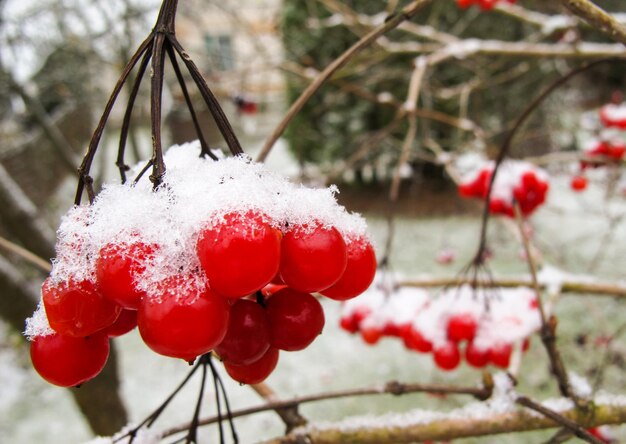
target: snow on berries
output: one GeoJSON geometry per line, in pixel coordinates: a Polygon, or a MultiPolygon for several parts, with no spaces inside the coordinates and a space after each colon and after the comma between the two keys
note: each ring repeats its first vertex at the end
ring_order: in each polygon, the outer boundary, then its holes
{"type": "MultiPolygon", "coordinates": [[[[544,203],[549,189],[549,178],[546,171],[528,162],[515,160],[505,160],[501,165],[496,176],[489,202],[489,211],[493,214],[514,217],[514,203],[519,204],[522,215],[528,216],[544,203]]],[[[462,197],[486,199],[494,168],[494,162],[489,162],[464,177],[459,186],[459,193],[462,197]]]]}
{"type": "Polygon", "coordinates": [[[497,288],[493,289],[474,289],[468,285],[445,290],[432,298],[425,289],[403,287],[393,292],[386,292],[380,286],[374,285],[360,298],[343,303],[340,323],[341,327],[351,333],[359,333],[366,343],[374,344],[384,336],[401,338],[407,349],[423,353],[432,353],[435,364],[446,371],[455,369],[463,359],[471,366],[481,368],[489,364],[504,368],[508,368],[513,348],[518,344],[527,347],[528,337],[540,328],[540,318],[534,290],[522,287],[514,289],[497,288]]]}
{"type": "Polygon", "coordinates": [[[64,386],[78,385],[97,375],[107,358],[109,337],[119,336],[137,326],[143,341],[156,353],[189,361],[214,349],[222,358],[229,374],[240,383],[258,383],[270,374],[277,364],[279,352],[305,349],[321,332],[325,321],[321,305],[311,293],[318,292],[338,301],[354,298],[368,288],[376,272],[376,259],[363,217],[349,213],[335,201],[336,188],[311,189],[296,185],[242,156],[214,161],[200,157],[199,143],[170,147],[165,156],[167,170],[161,185],[155,191],[147,180],[132,184],[106,185],[91,205],[73,207],[61,220],[52,272],[42,287],[42,304],[27,324],[26,334],[32,341],[33,366],[47,381],[64,386]],[[94,357],[88,359],[70,355],[81,350],[89,348],[94,357]]]}
{"type": "Polygon", "coordinates": [[[600,119],[603,125],[607,128],[615,128],[621,130],[626,130],[626,103],[615,104],[611,103],[605,105],[601,107],[600,112],[600,119]]]}
{"type": "MultiPolygon", "coordinates": [[[[501,0],[457,0],[457,4],[460,8],[465,9],[475,5],[479,6],[481,10],[485,10],[484,11],[493,9],[501,0]]],[[[503,2],[512,4],[516,3],[516,0],[505,0],[503,2]]]]}

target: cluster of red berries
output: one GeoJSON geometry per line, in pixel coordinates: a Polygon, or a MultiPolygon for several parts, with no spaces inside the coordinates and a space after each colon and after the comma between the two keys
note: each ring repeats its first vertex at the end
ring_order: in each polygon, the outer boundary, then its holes
{"type": "MultiPolygon", "coordinates": [[[[141,236],[142,228],[101,233],[111,216],[98,216],[109,212],[108,198],[122,196],[104,193],[90,208],[77,207],[69,213],[61,227],[55,266],[42,288],[42,307],[30,323],[27,334],[32,337],[31,357],[36,370],[49,382],[63,386],[76,386],[96,376],[106,363],[109,347],[108,338],[122,334],[137,326],[144,342],[156,353],[189,361],[213,350],[221,357],[230,376],[241,383],[258,383],[267,377],[277,364],[279,350],[294,351],[304,349],[320,334],[324,325],[324,315],[321,305],[311,293],[318,292],[334,300],[351,299],[366,290],[374,278],[376,263],[373,247],[365,235],[312,218],[306,223],[289,223],[256,210],[229,211],[214,217],[198,229],[175,233],[167,226],[156,233],[169,233],[175,240],[141,236]],[[261,291],[272,282],[284,285],[279,291],[261,291]]],[[[159,215],[148,218],[138,217],[142,224],[158,224],[159,215]]],[[[126,220],[134,220],[135,215],[122,216],[126,220]]],[[[345,213],[337,222],[351,218],[345,213]]],[[[172,201],[172,194],[163,198],[172,201]]]]}
{"type": "MultiPolygon", "coordinates": [[[[489,10],[493,9],[496,5],[498,3],[503,0],[456,0],[459,7],[465,9],[470,7],[474,5],[478,5],[482,10],[489,10]]],[[[506,2],[512,4],[516,3],[516,0],[504,0],[506,2]]]]}
{"type": "Polygon", "coordinates": [[[592,167],[596,167],[601,164],[588,160],[596,158],[600,160],[606,160],[614,162],[620,162],[626,153],[626,145],[622,141],[616,140],[609,141],[607,140],[594,140],[584,149],[584,154],[586,158],[580,161],[580,172],[571,179],[570,186],[574,191],[581,192],[587,188],[588,184],[588,178],[584,175],[584,171],[588,168],[592,167]]]}
{"type": "MultiPolygon", "coordinates": [[[[518,204],[523,215],[527,216],[545,202],[549,187],[548,176],[545,171],[527,162],[509,160],[502,164],[495,180],[489,202],[489,211],[493,214],[514,217],[514,202],[518,204]]],[[[462,197],[486,199],[494,168],[491,163],[482,167],[475,172],[463,179],[459,186],[459,193],[462,197]]]]}
{"type": "Polygon", "coordinates": [[[388,295],[379,289],[370,289],[362,298],[344,303],[340,324],[341,328],[351,333],[359,333],[367,344],[374,345],[383,337],[395,337],[402,340],[407,349],[423,353],[432,353],[435,364],[441,369],[448,371],[457,368],[463,357],[470,366],[481,368],[490,364],[502,368],[508,368],[514,344],[521,343],[523,352],[528,349],[530,335],[540,327],[536,299],[530,289],[500,290],[495,297],[489,299],[489,309],[483,296],[479,297],[468,287],[462,287],[455,291],[447,291],[433,300],[424,290],[404,288],[388,295]]]}
{"type": "MultiPolygon", "coordinates": [[[[570,185],[571,189],[577,192],[583,192],[587,187],[589,181],[584,172],[589,168],[595,168],[608,162],[613,163],[617,163],[621,162],[626,154],[626,144],[614,134],[609,134],[614,130],[610,130],[600,138],[590,141],[584,149],[584,159],[581,160],[579,166],[579,172],[571,178],[570,185]]],[[[599,114],[602,125],[608,129],[626,130],[626,104],[608,104],[601,107],[599,114]]]]}

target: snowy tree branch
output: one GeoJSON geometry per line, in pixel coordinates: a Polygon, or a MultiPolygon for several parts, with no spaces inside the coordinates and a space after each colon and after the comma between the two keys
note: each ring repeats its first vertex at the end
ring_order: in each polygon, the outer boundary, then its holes
{"type": "MultiPolygon", "coordinates": [[[[441,441],[471,437],[557,428],[563,425],[550,418],[522,409],[511,407],[494,408],[490,409],[479,405],[469,405],[464,408],[447,413],[437,413],[417,410],[408,412],[374,417],[350,418],[340,422],[311,425],[297,429],[287,436],[266,442],[266,444],[290,444],[302,442],[308,442],[317,444],[356,443],[364,444],[407,443],[418,441],[441,441]]],[[[590,405],[588,411],[582,412],[565,399],[542,404],[568,420],[587,428],[607,424],[620,424],[626,422],[626,399],[622,398],[595,399],[590,405]]]]}
{"type": "Polygon", "coordinates": [[[612,16],[589,0],[561,0],[564,6],[581,18],[590,24],[595,28],[600,30],[609,36],[614,40],[626,45],[626,27],[620,23],[612,16]]]}

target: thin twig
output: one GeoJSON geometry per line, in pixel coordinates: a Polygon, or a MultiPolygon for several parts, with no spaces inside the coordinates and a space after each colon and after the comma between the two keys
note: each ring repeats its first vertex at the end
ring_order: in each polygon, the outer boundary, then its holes
{"type": "Polygon", "coordinates": [[[560,0],[563,5],[576,15],[592,25],[595,29],[599,29],[614,40],[626,45],[626,27],[617,21],[616,19],[594,3],[588,0],[560,0]]]}
{"type": "Polygon", "coordinates": [[[598,439],[585,430],[585,429],[575,422],[548,408],[524,396],[520,396],[516,398],[516,403],[530,409],[542,414],[543,415],[570,430],[574,435],[587,442],[594,444],[603,444],[603,442],[598,439]]]}
{"type": "Polygon", "coordinates": [[[0,248],[1,248],[10,253],[17,255],[37,268],[45,273],[50,273],[52,266],[51,268],[51,263],[38,256],[26,249],[14,243],[3,237],[0,237],[0,248]]]}
{"type": "Polygon", "coordinates": [[[568,375],[556,344],[556,332],[557,322],[555,317],[551,316],[547,320],[542,296],[542,292],[538,282],[536,265],[527,234],[524,228],[523,219],[519,202],[514,202],[514,209],[531,277],[533,290],[534,289],[541,321],[541,338],[550,360],[552,372],[556,379],[562,395],[572,398],[578,405],[579,400],[571,388],[568,375]]]}
{"type": "Polygon", "coordinates": [[[269,137],[256,159],[259,162],[263,162],[278,139],[283,133],[290,122],[299,112],[308,101],[331,76],[364,48],[368,46],[381,36],[400,25],[404,21],[409,20],[415,15],[424,7],[428,5],[433,0],[416,0],[404,8],[397,14],[391,17],[384,23],[367,34],[326,67],[306,89],[302,93],[289,109],[283,119],[269,137]]]}
{"type": "MultiPolygon", "coordinates": [[[[391,381],[383,385],[374,387],[342,390],[292,398],[284,400],[271,401],[259,406],[233,411],[231,416],[235,418],[272,410],[280,411],[287,408],[293,408],[305,403],[349,397],[385,394],[390,394],[396,396],[418,393],[426,393],[444,395],[470,395],[482,400],[488,399],[491,395],[493,387],[486,385],[482,387],[460,387],[440,385],[418,384],[406,384],[395,381],[391,381]]],[[[162,436],[166,437],[187,430],[189,424],[184,424],[164,431],[162,436]]],[[[207,425],[217,422],[219,418],[214,416],[200,420],[199,425],[207,425]]]]}

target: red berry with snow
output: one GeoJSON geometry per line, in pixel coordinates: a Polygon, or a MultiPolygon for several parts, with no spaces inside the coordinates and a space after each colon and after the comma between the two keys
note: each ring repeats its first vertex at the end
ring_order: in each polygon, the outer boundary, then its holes
{"type": "Polygon", "coordinates": [[[143,299],[138,312],[138,321],[139,331],[144,342],[154,351],[163,355],[182,359],[189,362],[215,348],[223,339],[227,330],[230,308],[226,299],[198,283],[194,276],[175,275],[167,278],[160,282],[152,293],[143,299]]]}
{"type": "Polygon", "coordinates": [[[447,329],[447,335],[448,339],[455,342],[459,342],[464,340],[471,341],[475,337],[478,325],[476,320],[473,315],[466,313],[461,313],[453,316],[448,320],[447,329]]]}
{"type": "Polygon", "coordinates": [[[337,229],[333,227],[326,227],[320,224],[313,226],[298,226],[286,233],[282,241],[280,264],[280,274],[284,282],[290,287],[299,291],[309,293],[324,290],[338,282],[346,269],[347,263],[346,245],[343,238],[337,229]]]}
{"type": "Polygon", "coordinates": [[[139,275],[145,271],[146,263],[155,254],[156,246],[138,242],[132,243],[110,243],[100,249],[96,263],[96,282],[98,289],[104,297],[125,308],[136,310],[139,306],[140,300],[146,293],[138,288],[136,282],[139,275]]]}
{"type": "Polygon", "coordinates": [[[49,277],[42,286],[42,298],[50,326],[58,333],[65,335],[77,337],[85,337],[113,324],[121,312],[121,307],[102,296],[92,282],[86,281],[71,281],[55,283],[49,277]]]}
{"type": "Polygon", "coordinates": [[[433,355],[435,363],[439,368],[446,371],[451,371],[460,365],[461,357],[458,346],[456,343],[449,341],[443,344],[435,346],[433,350],[433,355]]]}
{"type": "Polygon", "coordinates": [[[468,364],[474,367],[479,368],[483,368],[489,363],[490,359],[490,353],[488,349],[482,349],[476,346],[473,342],[469,342],[465,350],[465,358],[468,364]]]}
{"type": "Polygon", "coordinates": [[[223,220],[212,227],[204,230],[200,233],[197,244],[197,251],[202,267],[208,278],[211,289],[222,295],[236,298],[245,296],[259,290],[269,283],[277,274],[280,261],[280,244],[281,236],[278,230],[271,227],[262,216],[248,211],[248,214],[232,213],[225,215],[223,220]]]}
{"type": "Polygon", "coordinates": [[[357,296],[364,292],[371,284],[375,276],[377,265],[375,253],[371,243],[365,239],[357,239],[348,242],[346,246],[347,252],[347,264],[344,272],[340,279],[330,287],[324,290],[320,291],[321,294],[335,300],[346,300],[357,296]]]}
{"type": "Polygon", "coordinates": [[[493,346],[490,351],[490,360],[492,364],[503,369],[509,368],[510,360],[513,348],[511,344],[505,343],[500,343],[493,346]]]}

